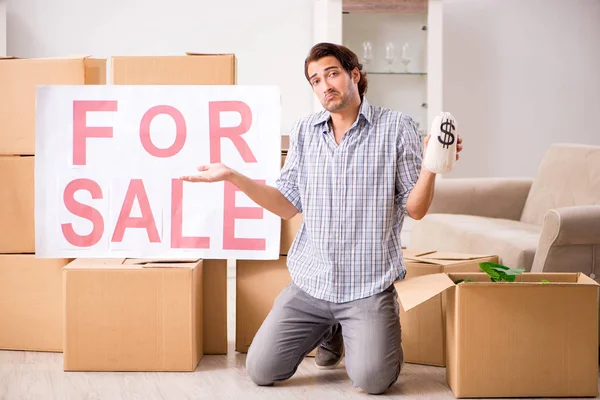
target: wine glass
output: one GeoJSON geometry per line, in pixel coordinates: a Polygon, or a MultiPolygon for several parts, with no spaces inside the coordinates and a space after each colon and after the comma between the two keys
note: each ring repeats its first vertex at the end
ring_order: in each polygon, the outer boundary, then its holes
{"type": "Polygon", "coordinates": [[[372,54],[372,45],[370,41],[365,41],[362,43],[363,49],[363,58],[362,62],[364,66],[364,68],[366,71],[368,65],[372,59],[373,55],[372,54]]]}
{"type": "Polygon", "coordinates": [[[401,60],[404,65],[404,72],[409,72],[408,67],[411,61],[411,59],[409,51],[409,44],[405,42],[402,48],[402,60],[401,60]]]}
{"type": "Polygon", "coordinates": [[[393,67],[392,67],[395,57],[394,50],[394,46],[392,42],[387,42],[386,45],[386,53],[385,60],[387,61],[388,67],[388,72],[392,72],[393,71],[393,67]]]}

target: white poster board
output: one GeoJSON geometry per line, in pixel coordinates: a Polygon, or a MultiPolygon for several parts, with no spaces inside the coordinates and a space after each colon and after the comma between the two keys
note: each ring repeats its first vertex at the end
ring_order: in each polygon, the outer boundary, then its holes
{"type": "Polygon", "coordinates": [[[179,176],[195,174],[197,166],[220,162],[253,179],[275,186],[281,166],[280,97],[278,88],[266,86],[42,86],[37,91],[35,180],[35,227],[36,257],[95,257],[246,259],[278,259],[281,219],[257,205],[231,183],[193,183],[180,180],[179,176]]]}

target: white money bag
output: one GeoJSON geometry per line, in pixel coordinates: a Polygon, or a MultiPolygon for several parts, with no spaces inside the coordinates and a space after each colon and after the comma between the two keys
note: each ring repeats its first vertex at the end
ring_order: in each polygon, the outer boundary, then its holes
{"type": "Polygon", "coordinates": [[[428,144],[423,162],[425,168],[434,173],[438,173],[442,174],[450,172],[454,167],[456,159],[457,147],[457,143],[456,122],[452,114],[443,111],[439,116],[435,117],[431,127],[428,144]]]}

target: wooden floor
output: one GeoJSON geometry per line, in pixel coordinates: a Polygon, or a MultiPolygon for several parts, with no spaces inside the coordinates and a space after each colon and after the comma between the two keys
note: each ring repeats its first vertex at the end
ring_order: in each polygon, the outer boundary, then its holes
{"type": "MultiPolygon", "coordinates": [[[[233,349],[235,289],[235,279],[229,278],[229,320],[230,346],[228,356],[204,356],[194,373],[106,373],[62,372],[62,354],[29,352],[0,351],[0,400],[27,399],[78,399],[91,400],[108,399],[112,400],[129,399],[211,399],[215,400],[226,399],[289,399],[326,400],[364,398],[371,397],[352,387],[345,371],[343,362],[336,370],[322,371],[315,368],[312,357],[305,359],[295,376],[289,380],[271,387],[257,387],[246,376],[244,367],[245,355],[237,353],[233,349]]],[[[406,364],[397,383],[384,395],[376,397],[382,399],[400,398],[441,400],[455,398],[445,382],[445,369],[425,366],[406,364]]]]}

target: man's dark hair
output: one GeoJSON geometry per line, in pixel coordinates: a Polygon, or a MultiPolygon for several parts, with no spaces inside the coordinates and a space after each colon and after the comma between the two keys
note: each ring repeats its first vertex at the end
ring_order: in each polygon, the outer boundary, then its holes
{"type": "Polygon", "coordinates": [[[358,68],[360,75],[360,79],[358,83],[358,89],[361,100],[366,92],[368,87],[368,82],[366,76],[366,72],[362,71],[362,65],[359,61],[358,56],[348,48],[344,46],[331,43],[319,43],[312,47],[305,61],[304,69],[306,78],[309,81],[308,70],[308,65],[312,62],[328,56],[332,56],[336,58],[347,73],[351,74],[354,68],[358,68]]]}

